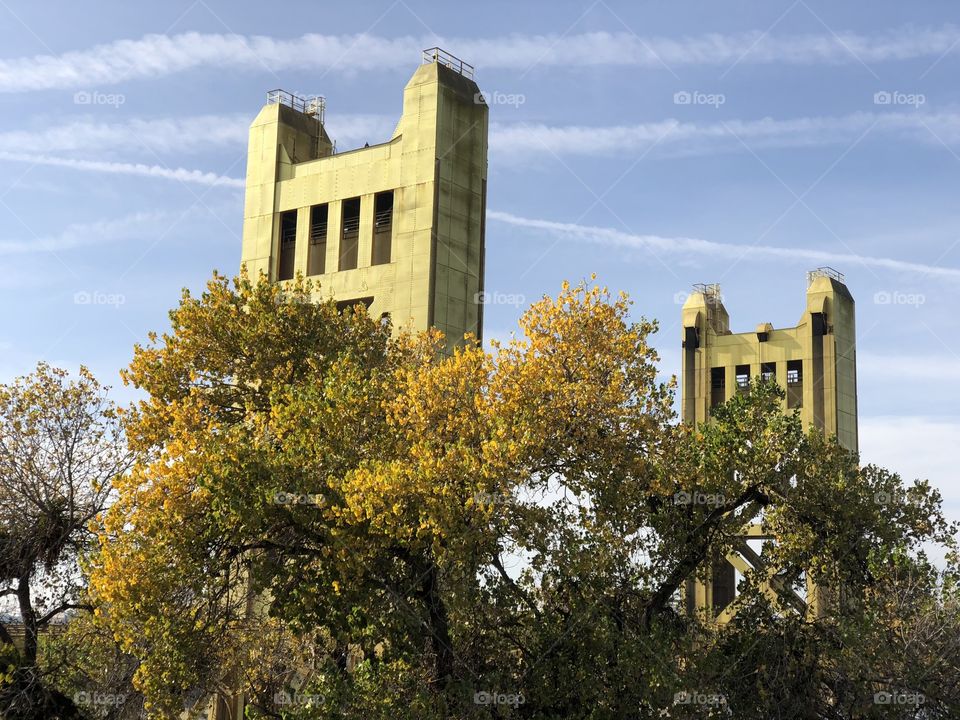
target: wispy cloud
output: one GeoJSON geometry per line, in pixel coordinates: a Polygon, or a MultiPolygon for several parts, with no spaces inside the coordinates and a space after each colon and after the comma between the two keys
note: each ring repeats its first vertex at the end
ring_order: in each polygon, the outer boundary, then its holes
{"type": "Polygon", "coordinates": [[[0,131],[0,151],[30,153],[88,152],[147,150],[159,153],[174,152],[192,153],[225,146],[245,147],[252,115],[232,114],[158,118],[131,118],[110,122],[90,117],[83,117],[59,124],[48,124],[37,129],[0,131]]]}
{"type": "Polygon", "coordinates": [[[743,152],[745,142],[753,149],[814,147],[851,142],[868,130],[877,135],[892,136],[926,144],[954,144],[960,141],[960,113],[950,111],[937,113],[895,112],[882,113],[860,112],[838,116],[815,116],[785,119],[763,118],[753,120],[733,119],[709,123],[684,122],[676,119],[620,126],[557,126],[541,124],[498,124],[491,128],[490,149],[509,162],[540,154],[571,155],[616,155],[644,150],[655,144],[659,152],[674,155],[701,155],[719,152],[743,152]]]}
{"type": "Polygon", "coordinates": [[[160,212],[138,212],[116,219],[99,221],[91,223],[77,223],[69,225],[61,233],[25,240],[0,240],[0,255],[19,255],[49,252],[63,252],[83,247],[120,241],[156,233],[158,224],[165,219],[169,219],[169,214],[160,212]]]}
{"type": "Polygon", "coordinates": [[[921,273],[960,281],[960,269],[943,267],[888,258],[804,248],[724,243],[692,238],[634,234],[610,228],[527,218],[497,211],[488,211],[488,219],[540,232],[561,240],[587,242],[666,254],[688,255],[693,253],[736,260],[742,258],[746,260],[767,259],[793,260],[816,264],[862,265],[896,271],[921,273]]]}
{"type": "Polygon", "coordinates": [[[949,51],[960,38],[960,29],[952,25],[938,27],[906,27],[872,35],[845,32],[786,36],[765,34],[760,31],[732,34],[709,34],[678,39],[603,32],[559,35],[513,35],[481,39],[433,36],[388,38],[372,35],[331,35],[309,34],[290,39],[230,34],[187,33],[175,35],[147,35],[139,39],[117,41],[57,55],[41,55],[0,60],[0,92],[17,92],[57,88],[80,88],[169,75],[201,67],[270,70],[343,68],[354,71],[381,71],[386,67],[407,67],[422,48],[439,44],[485,69],[525,69],[531,66],[632,66],[657,68],[696,65],[728,65],[732,63],[783,63],[796,65],[870,63],[938,56],[949,51]]]}
{"type": "MultiPolygon", "coordinates": [[[[143,153],[149,155],[178,153],[193,154],[228,149],[245,152],[249,126],[256,112],[227,114],[158,118],[131,118],[109,122],[92,117],[77,118],[65,123],[44,126],[37,129],[0,131],[0,152],[15,153],[68,153],[126,155],[143,153]]],[[[382,142],[391,136],[397,119],[385,115],[371,114],[336,114],[327,124],[327,130],[340,146],[347,148],[367,142],[382,142]]]]}
{"type": "Polygon", "coordinates": [[[220,175],[210,172],[180,168],[171,168],[160,165],[78,159],[37,154],[15,153],[0,151],[0,160],[28,163],[35,165],[46,165],[111,174],[132,175],[173,180],[184,183],[240,188],[244,187],[244,179],[220,175]]]}
{"type": "MultiPolygon", "coordinates": [[[[665,153],[694,155],[743,150],[742,140],[754,148],[787,147],[808,147],[851,142],[869,128],[871,133],[931,144],[960,144],[960,112],[953,110],[938,112],[860,112],[837,116],[812,116],[793,118],[728,119],[722,122],[695,123],[670,118],[655,122],[613,126],[574,126],[516,123],[493,123],[490,132],[491,151],[503,162],[533,155],[612,155],[645,150],[652,144],[665,153]]],[[[142,154],[195,154],[225,149],[243,153],[253,112],[176,118],[135,118],[107,123],[94,118],[82,118],[36,130],[13,130],[0,132],[0,152],[49,154],[126,156],[142,154]]],[[[382,114],[330,114],[326,128],[341,150],[389,139],[398,118],[382,114]]]]}
{"type": "Polygon", "coordinates": [[[863,461],[878,464],[898,472],[906,479],[927,478],[942,491],[950,516],[957,520],[960,513],[960,484],[956,483],[955,458],[956,439],[960,430],[960,418],[952,417],[918,416],[884,416],[862,417],[859,422],[860,450],[863,461]]]}
{"type": "Polygon", "coordinates": [[[942,384],[945,378],[954,378],[960,376],[960,356],[927,354],[921,355],[862,353],[858,354],[858,375],[883,380],[895,380],[901,383],[905,381],[942,384]]]}

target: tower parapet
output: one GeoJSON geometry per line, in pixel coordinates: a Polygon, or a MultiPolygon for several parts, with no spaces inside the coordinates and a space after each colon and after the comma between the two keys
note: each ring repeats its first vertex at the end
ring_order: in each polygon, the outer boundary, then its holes
{"type": "Polygon", "coordinates": [[[286,282],[299,273],[319,281],[319,296],[347,305],[363,303],[374,317],[389,316],[396,330],[437,328],[446,333],[448,348],[463,342],[465,332],[481,336],[487,165],[488,109],[473,78],[473,67],[437,47],[424,51],[424,60],[404,89],[402,115],[391,138],[380,143],[339,153],[325,126],[326,100],[321,97],[303,98],[281,90],[270,91],[267,103],[250,126],[242,251],[242,261],[252,276],[262,273],[272,281],[286,282]]]}
{"type": "MultiPolygon", "coordinates": [[[[836,439],[844,447],[855,452],[858,448],[856,374],[855,303],[842,275],[832,268],[822,267],[807,273],[806,307],[796,327],[778,328],[769,322],[760,322],[752,332],[732,333],[719,285],[695,285],[682,308],[682,422],[693,425],[709,422],[713,409],[740,392],[745,391],[756,377],[778,383],[785,391],[783,410],[798,412],[805,427],[811,426],[836,439]]],[[[697,612],[721,624],[736,614],[737,573],[765,568],[765,558],[750,547],[747,540],[775,540],[760,524],[750,521],[732,552],[712,564],[704,580],[692,576],[686,584],[686,605],[689,612],[697,612]]],[[[806,599],[802,599],[784,583],[769,588],[783,603],[813,615],[824,612],[829,594],[808,574],[806,599]]]]}

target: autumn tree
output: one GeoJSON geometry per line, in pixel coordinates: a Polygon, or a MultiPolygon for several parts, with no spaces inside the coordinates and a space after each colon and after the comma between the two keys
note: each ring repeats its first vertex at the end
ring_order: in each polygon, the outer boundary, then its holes
{"type": "MultiPolygon", "coordinates": [[[[140,663],[136,679],[158,717],[170,716],[203,695],[244,693],[251,711],[264,717],[487,718],[787,717],[871,717],[876,692],[932,689],[953,663],[919,651],[909,656],[924,669],[911,674],[888,643],[899,627],[929,636],[931,624],[956,633],[951,577],[925,560],[924,545],[952,542],[937,493],[924,482],[904,489],[898,476],[860,463],[831,439],[804,430],[776,387],[759,382],[718,411],[712,424],[692,429],[675,423],[672,383],[658,381],[653,321],[631,319],[631,300],[583,282],[537,302],[522,316],[518,336],[487,351],[470,339],[450,356],[437,333],[392,335],[360,307],[341,312],[333,301],[310,303],[311,287],[300,279],[288,287],[216,276],[199,298],[185,293],[168,332],[137,349],[126,379],[148,395],[127,417],[127,437],[141,461],[117,482],[118,502],[107,512],[93,587],[103,617],[140,663]],[[734,547],[747,521],[762,520],[778,540],[762,551],[767,568],[743,577],[735,620],[721,629],[683,611],[683,583],[734,547]],[[786,585],[810,571],[839,598],[821,618],[773,603],[762,586],[770,567],[786,585]],[[894,610],[882,588],[897,577],[904,585],[903,605],[894,610]],[[710,506],[676,501],[695,492],[717,499],[710,506]]],[[[949,717],[960,701],[952,690],[929,695],[931,717],[949,717]]]]}
{"type": "Polygon", "coordinates": [[[113,479],[127,470],[130,460],[114,406],[106,397],[106,391],[84,367],[74,380],[64,371],[40,363],[33,373],[0,387],[0,595],[7,599],[15,622],[0,621],[0,640],[8,665],[0,683],[0,710],[5,718],[39,718],[72,717],[76,711],[69,699],[48,682],[40,655],[41,635],[52,627],[62,628],[69,615],[93,610],[86,597],[81,562],[95,543],[91,525],[105,508],[113,479]],[[23,640],[14,642],[15,629],[23,640]]]}

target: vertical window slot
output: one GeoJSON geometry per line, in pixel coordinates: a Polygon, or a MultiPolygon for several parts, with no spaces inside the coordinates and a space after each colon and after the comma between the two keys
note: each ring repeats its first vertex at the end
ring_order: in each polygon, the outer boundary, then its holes
{"type": "Polygon", "coordinates": [[[358,256],[360,215],[360,197],[342,201],[342,207],[341,229],[338,267],[340,271],[353,269],[357,268],[358,256]]]}
{"type": "Polygon", "coordinates": [[[329,208],[327,204],[311,206],[308,263],[308,275],[319,275],[325,273],[325,265],[327,245],[327,235],[329,208]]]}
{"type": "Polygon", "coordinates": [[[374,211],[374,231],[371,262],[372,265],[388,264],[391,260],[393,216],[393,207],[394,195],[393,191],[379,193],[375,196],[374,211]]]}
{"type": "Polygon", "coordinates": [[[291,280],[294,275],[296,250],[297,218],[297,210],[282,212],[280,219],[280,246],[278,268],[278,280],[291,280]]]}

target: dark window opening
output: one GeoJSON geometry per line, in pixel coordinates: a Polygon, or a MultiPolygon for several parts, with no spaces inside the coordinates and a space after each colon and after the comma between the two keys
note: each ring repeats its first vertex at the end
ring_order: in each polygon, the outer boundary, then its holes
{"type": "Polygon", "coordinates": [[[735,369],[736,382],[738,390],[741,391],[745,390],[749,387],[750,381],[750,365],[737,365],[735,369]]]}
{"type": "Polygon", "coordinates": [[[341,210],[342,214],[338,269],[342,271],[357,268],[359,237],[360,213],[360,197],[342,201],[341,210]]]}
{"type": "Polygon", "coordinates": [[[327,235],[329,208],[327,204],[311,206],[310,219],[310,228],[308,262],[308,275],[317,275],[325,273],[325,264],[327,245],[327,235]]]}
{"type": "Polygon", "coordinates": [[[284,280],[293,279],[295,266],[297,222],[297,210],[292,210],[281,213],[280,222],[280,247],[278,269],[278,280],[284,280]]]}
{"type": "Polygon", "coordinates": [[[802,360],[792,360],[787,362],[787,405],[788,409],[802,408],[803,386],[803,381],[802,360]]]}
{"type": "Polygon", "coordinates": [[[356,298],[347,300],[339,301],[336,304],[337,311],[342,313],[343,311],[348,310],[357,305],[361,305],[368,310],[374,301],[374,296],[367,296],[369,297],[356,298]]]}
{"type": "Polygon", "coordinates": [[[776,362],[767,362],[761,364],[761,379],[765,382],[776,382],[776,362]]]}
{"type": "Polygon", "coordinates": [[[824,313],[811,313],[812,321],[812,332],[814,336],[820,336],[828,334],[828,326],[826,317],[824,313]]]}
{"type": "Polygon", "coordinates": [[[391,260],[392,231],[394,196],[393,191],[376,194],[374,205],[374,230],[371,265],[388,264],[391,260]]]}
{"type": "Polygon", "coordinates": [[[721,367],[715,367],[711,369],[711,408],[719,405],[723,403],[725,399],[725,368],[721,367]]]}

